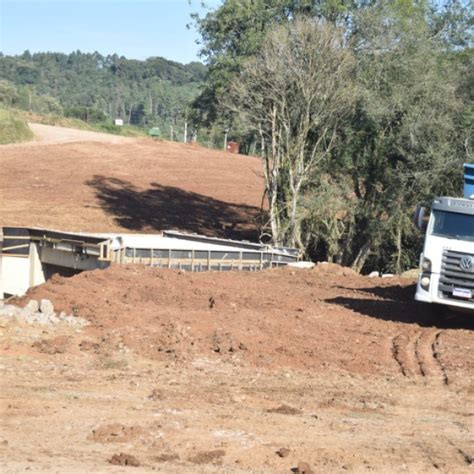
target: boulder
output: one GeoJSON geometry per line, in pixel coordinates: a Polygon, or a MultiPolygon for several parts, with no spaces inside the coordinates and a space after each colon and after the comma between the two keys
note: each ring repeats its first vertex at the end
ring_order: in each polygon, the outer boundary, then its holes
{"type": "Polygon", "coordinates": [[[54,308],[53,304],[50,300],[46,299],[42,299],[39,306],[41,313],[42,313],[46,315],[50,315],[54,314],[54,308]]]}
{"type": "Polygon", "coordinates": [[[402,278],[413,279],[417,279],[420,273],[420,269],[418,268],[413,268],[415,269],[411,269],[404,272],[400,275],[402,278]]]}
{"type": "Polygon", "coordinates": [[[25,307],[19,310],[19,316],[22,318],[29,319],[27,318],[32,318],[35,313],[36,312],[32,310],[27,306],[25,306],[25,307]]]}
{"type": "Polygon", "coordinates": [[[39,305],[38,301],[34,300],[30,300],[25,306],[23,309],[28,309],[33,313],[38,312],[39,310],[39,305]]]}

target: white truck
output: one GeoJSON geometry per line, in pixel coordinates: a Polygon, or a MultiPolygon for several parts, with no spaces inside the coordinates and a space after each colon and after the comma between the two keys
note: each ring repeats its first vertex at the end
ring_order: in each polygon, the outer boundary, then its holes
{"type": "Polygon", "coordinates": [[[434,312],[439,313],[448,308],[474,312],[474,164],[464,164],[465,175],[464,198],[444,197],[435,198],[432,203],[429,219],[426,218],[426,208],[418,208],[415,218],[417,226],[422,229],[426,227],[426,233],[423,252],[420,258],[420,273],[418,279],[415,299],[422,302],[433,304],[434,312]]]}

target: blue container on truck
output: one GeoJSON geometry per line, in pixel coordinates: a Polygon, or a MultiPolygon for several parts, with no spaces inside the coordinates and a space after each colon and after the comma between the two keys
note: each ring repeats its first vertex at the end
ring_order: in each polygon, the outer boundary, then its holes
{"type": "Polygon", "coordinates": [[[464,197],[467,199],[474,198],[474,164],[464,164],[464,197]]]}

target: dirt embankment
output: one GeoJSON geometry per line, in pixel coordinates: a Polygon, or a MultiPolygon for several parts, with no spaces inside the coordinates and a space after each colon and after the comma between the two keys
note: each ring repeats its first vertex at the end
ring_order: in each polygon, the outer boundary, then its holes
{"type": "Polygon", "coordinates": [[[0,225],[41,226],[58,229],[84,231],[139,231],[150,232],[173,228],[188,231],[235,238],[255,238],[257,225],[259,221],[263,190],[261,164],[258,158],[231,154],[180,143],[154,141],[147,138],[130,138],[79,130],[32,124],[38,140],[25,144],[0,146],[0,225]]]}
{"type": "Polygon", "coordinates": [[[354,274],[351,270],[332,265],[319,265],[313,270],[283,269],[252,273],[207,273],[201,274],[162,270],[139,266],[115,266],[104,271],[86,272],[69,279],[59,277],[30,291],[29,296],[35,299],[48,298],[54,301],[58,311],[75,314],[90,321],[94,335],[111,344],[122,343],[144,357],[163,360],[187,360],[204,355],[237,359],[262,367],[289,367],[315,370],[342,370],[354,373],[378,375],[408,373],[419,375],[424,372],[444,378],[444,370],[474,371],[474,362],[462,344],[452,345],[444,356],[442,365],[433,352],[439,344],[446,344],[452,334],[462,338],[471,335],[467,332],[431,327],[429,310],[413,301],[413,283],[403,279],[371,279],[354,274]]]}
{"type": "Polygon", "coordinates": [[[51,298],[56,308],[91,321],[87,327],[31,325],[2,321],[0,347],[3,365],[2,392],[5,401],[0,440],[0,452],[6,472],[18,472],[28,468],[38,472],[117,472],[118,466],[143,472],[297,472],[298,465],[304,472],[471,472],[473,454],[472,406],[474,394],[473,320],[463,317],[434,325],[425,309],[413,301],[413,282],[400,279],[369,279],[332,265],[321,265],[313,270],[280,269],[255,273],[189,273],[132,266],[85,273],[69,278],[57,278],[29,292],[28,298],[51,298]]]}

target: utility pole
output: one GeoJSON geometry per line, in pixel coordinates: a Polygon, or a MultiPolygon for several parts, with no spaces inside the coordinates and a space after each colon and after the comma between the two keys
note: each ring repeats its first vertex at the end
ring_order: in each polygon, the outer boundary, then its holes
{"type": "Polygon", "coordinates": [[[229,129],[230,128],[226,127],[224,129],[224,150],[227,150],[227,141],[229,129]]]}
{"type": "Polygon", "coordinates": [[[184,143],[187,143],[187,107],[185,110],[185,114],[184,129],[184,143]]]}

